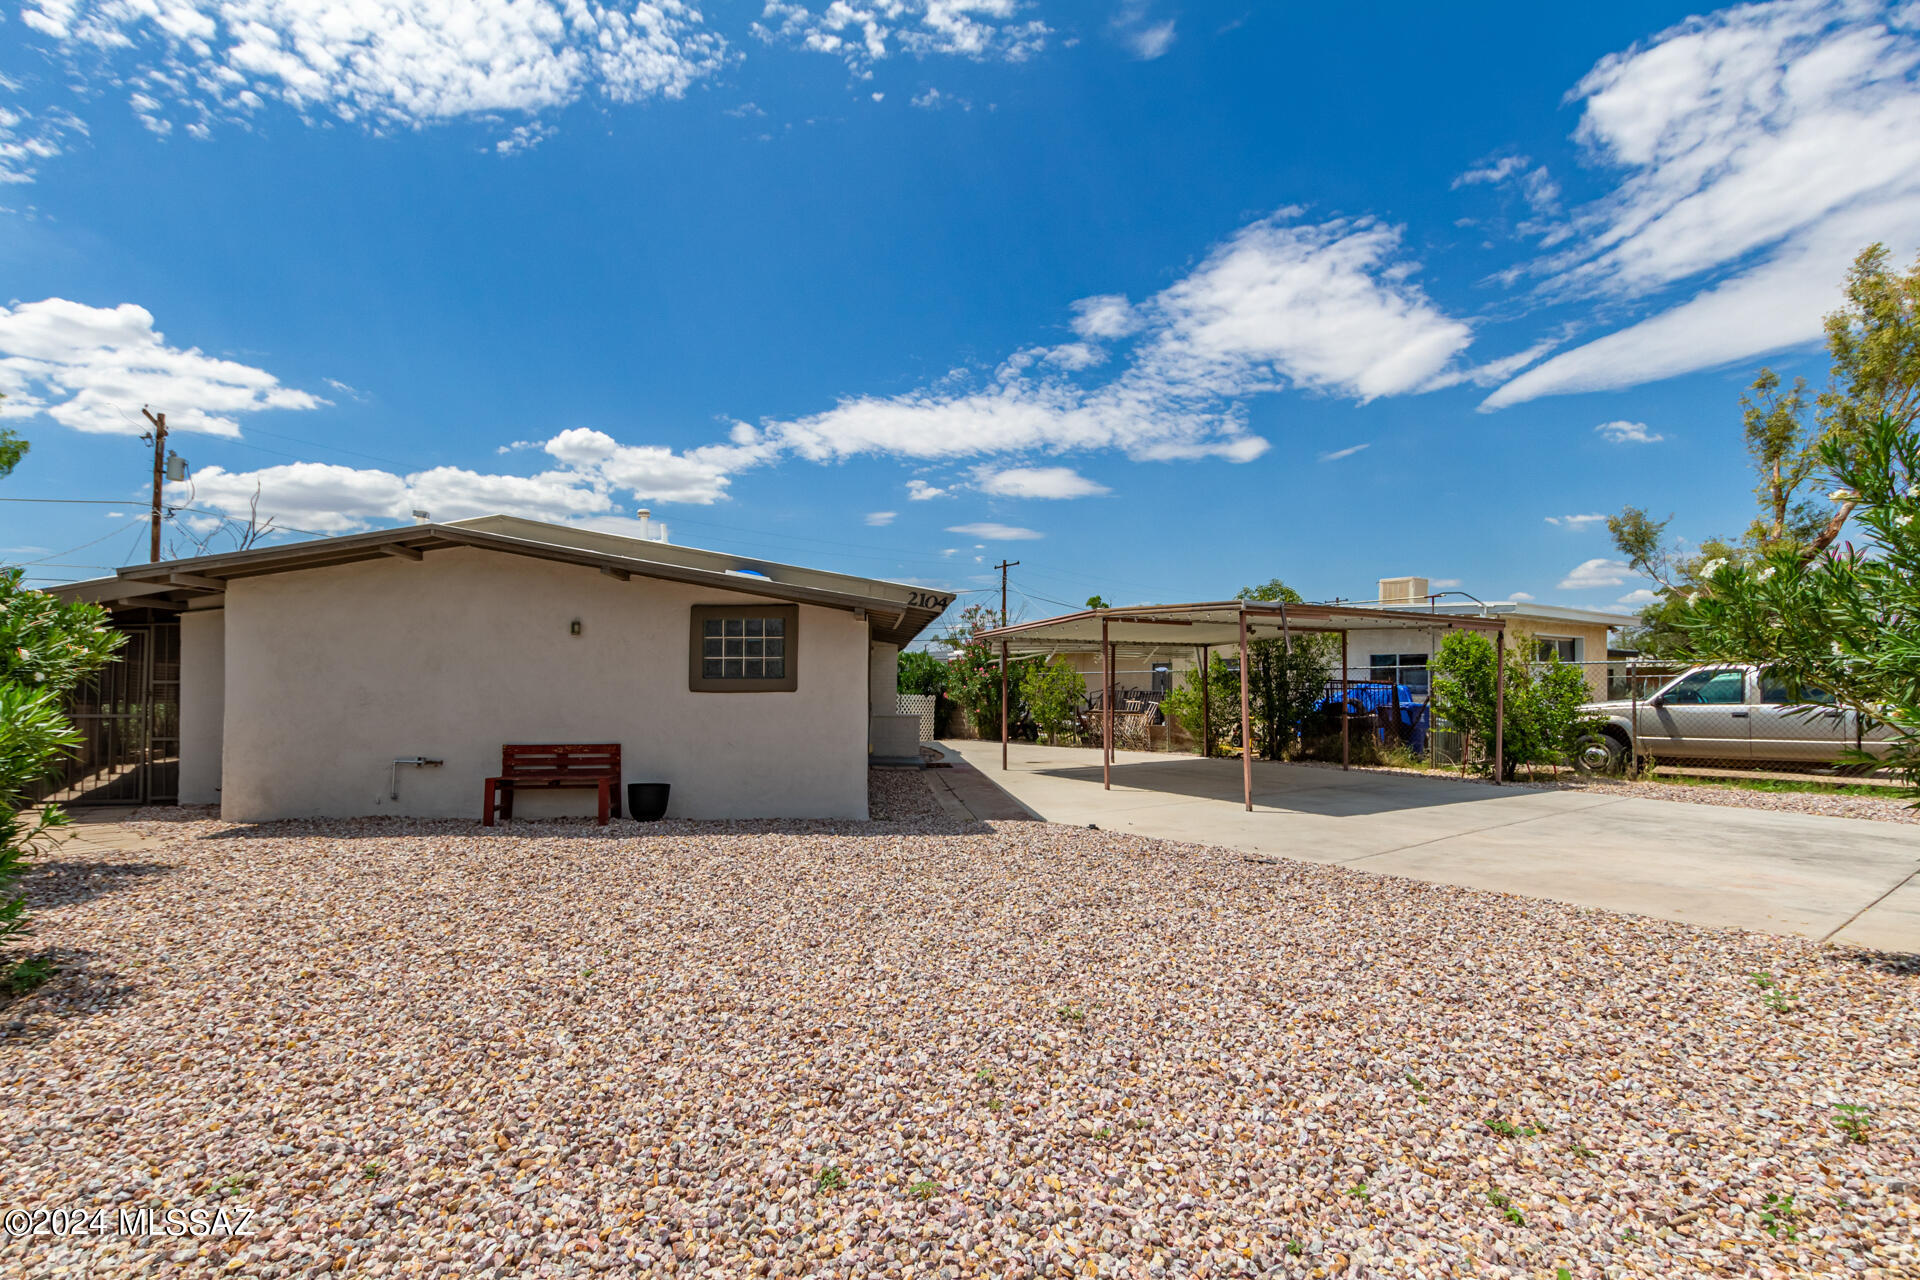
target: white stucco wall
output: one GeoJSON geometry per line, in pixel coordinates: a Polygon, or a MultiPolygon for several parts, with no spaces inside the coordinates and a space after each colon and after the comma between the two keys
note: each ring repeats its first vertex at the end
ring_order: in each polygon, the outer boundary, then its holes
{"type": "MultiPolygon", "coordinates": [[[[1508,643],[1530,654],[1533,636],[1577,639],[1577,650],[1584,674],[1597,699],[1606,697],[1608,628],[1604,626],[1544,619],[1517,618],[1509,622],[1508,643]]],[[[1349,674],[1352,679],[1367,679],[1369,658],[1375,653],[1436,653],[1448,630],[1424,629],[1412,630],[1351,631],[1349,638],[1349,674]]]]}
{"type": "Polygon", "coordinates": [[[869,671],[869,708],[872,715],[886,715],[897,714],[898,671],[899,649],[896,645],[875,641],[870,644],[869,671]]]}
{"type": "MultiPolygon", "coordinates": [[[[688,690],[689,610],[696,603],[746,603],[757,597],[640,578],[622,583],[586,568],[463,548],[429,553],[422,563],[398,559],[234,580],[226,595],[226,704],[223,815],[232,820],[382,814],[479,819],[484,777],[498,773],[502,743],[620,742],[626,781],[657,780],[673,784],[670,817],[866,817],[869,625],[846,611],[800,606],[797,643],[798,689],[791,693],[696,693],[688,690]],[[388,798],[391,760],[415,754],[445,760],[437,769],[399,768],[399,802],[388,798]]],[[[518,816],[593,812],[592,791],[524,792],[515,807],[518,816]]]]}
{"type": "Polygon", "coordinates": [[[181,614],[179,803],[188,805],[213,804],[220,802],[224,708],[224,609],[194,609],[181,614]]]}

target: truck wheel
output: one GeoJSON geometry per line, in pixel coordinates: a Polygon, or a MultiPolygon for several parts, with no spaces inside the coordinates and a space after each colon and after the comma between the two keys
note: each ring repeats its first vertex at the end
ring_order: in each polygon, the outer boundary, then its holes
{"type": "Polygon", "coordinates": [[[1574,761],[1576,769],[1581,773],[1613,776],[1623,772],[1627,746],[1616,736],[1602,732],[1592,734],[1581,741],[1576,750],[1574,761]]]}

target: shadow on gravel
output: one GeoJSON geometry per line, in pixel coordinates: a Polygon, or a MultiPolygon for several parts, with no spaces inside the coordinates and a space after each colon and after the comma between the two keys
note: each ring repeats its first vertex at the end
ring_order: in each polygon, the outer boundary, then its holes
{"type": "Polygon", "coordinates": [[[54,860],[34,862],[20,884],[31,905],[37,909],[82,903],[129,886],[134,882],[149,876],[169,874],[176,869],[166,864],[143,862],[54,860]]]}
{"type": "Polygon", "coordinates": [[[371,817],[355,819],[308,819],[229,826],[194,838],[208,840],[288,839],[379,840],[455,836],[478,839],[575,839],[613,841],[766,836],[813,836],[847,840],[895,840],[906,835],[959,836],[990,836],[994,831],[988,823],[939,819],[872,820],[770,820],[638,822],[618,819],[603,827],[576,819],[522,819],[487,827],[476,821],[371,817]]]}
{"type": "Polygon", "coordinates": [[[1899,977],[1920,978],[1920,953],[1906,952],[1887,952],[1863,950],[1839,953],[1841,959],[1860,966],[1899,977]]]}
{"type": "Polygon", "coordinates": [[[35,953],[51,962],[53,975],[33,990],[15,995],[0,995],[0,1049],[49,1040],[59,1033],[63,1021],[118,1009],[131,1001],[138,987],[118,971],[96,964],[98,953],[85,949],[56,947],[35,953]]]}

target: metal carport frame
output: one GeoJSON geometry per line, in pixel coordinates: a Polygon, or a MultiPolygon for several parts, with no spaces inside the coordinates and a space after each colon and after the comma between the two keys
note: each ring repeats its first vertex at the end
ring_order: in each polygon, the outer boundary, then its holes
{"type": "MultiPolygon", "coordinates": [[[[1494,783],[1499,785],[1504,746],[1505,618],[1377,609],[1325,604],[1242,601],[1099,608],[988,630],[975,637],[979,641],[1000,646],[1002,670],[1002,769],[1007,767],[1005,679],[1009,657],[1098,652],[1102,659],[1103,786],[1110,791],[1113,754],[1113,686],[1116,655],[1121,650],[1162,649],[1174,644],[1198,650],[1204,663],[1211,648],[1231,643],[1238,648],[1243,796],[1246,809],[1251,811],[1251,737],[1247,647],[1253,639],[1290,639],[1294,633],[1341,635],[1343,684],[1347,684],[1347,632],[1357,627],[1372,630],[1467,630],[1494,633],[1496,653],[1494,755],[1494,783]],[[1174,638],[1167,628],[1185,628],[1174,638]]],[[[1343,698],[1343,768],[1347,767],[1346,704],[1343,698]]],[[[1203,716],[1210,716],[1210,708],[1203,702],[1203,716]]]]}

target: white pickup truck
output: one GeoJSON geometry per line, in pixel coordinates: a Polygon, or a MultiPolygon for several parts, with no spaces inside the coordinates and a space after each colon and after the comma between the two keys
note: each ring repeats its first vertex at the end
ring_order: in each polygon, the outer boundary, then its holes
{"type": "Polygon", "coordinates": [[[1583,709],[1600,720],[1599,731],[1584,743],[1576,764],[1585,771],[1606,772],[1619,769],[1632,752],[1666,761],[1724,761],[1728,763],[1844,764],[1854,749],[1882,755],[1893,732],[1884,725],[1837,705],[1825,690],[1803,687],[1791,701],[1785,684],[1757,665],[1716,664],[1692,668],[1640,700],[1615,700],[1589,704],[1583,709]]]}

